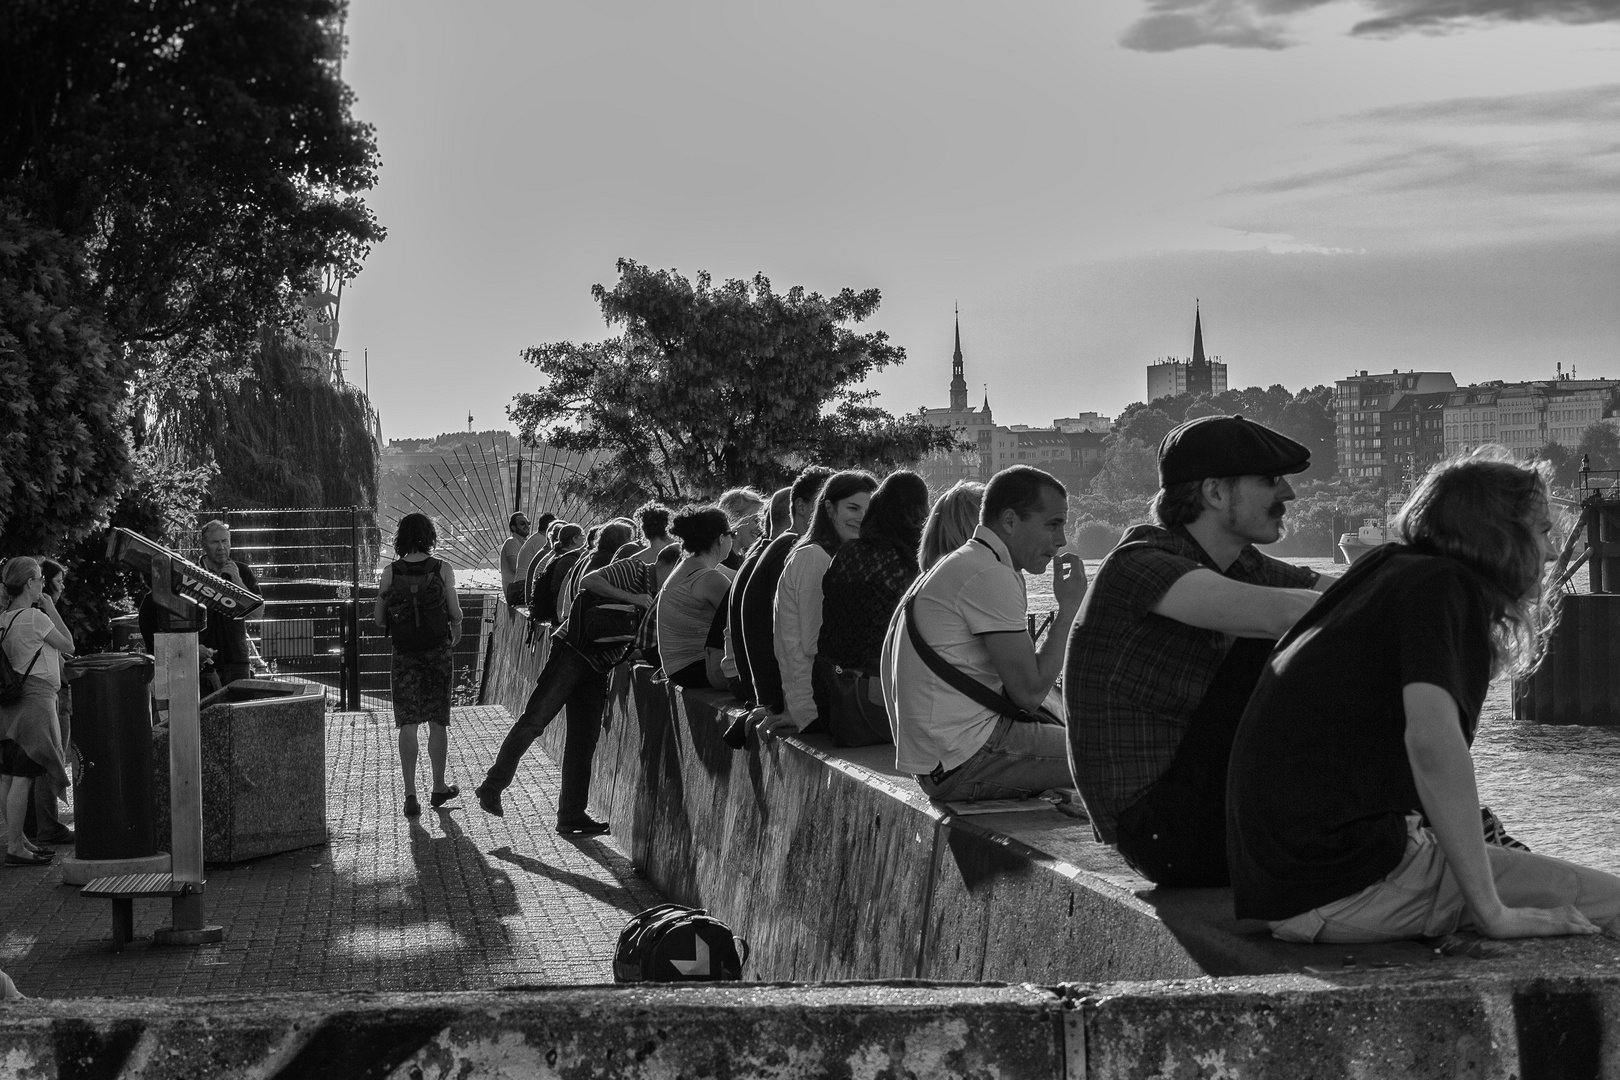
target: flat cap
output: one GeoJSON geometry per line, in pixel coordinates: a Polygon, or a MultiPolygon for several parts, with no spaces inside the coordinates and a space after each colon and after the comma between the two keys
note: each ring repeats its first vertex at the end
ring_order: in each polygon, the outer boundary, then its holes
{"type": "Polygon", "coordinates": [[[1249,475],[1269,476],[1293,474],[1304,470],[1310,465],[1310,454],[1305,446],[1263,425],[1248,421],[1239,415],[1201,417],[1182,424],[1168,433],[1159,446],[1158,460],[1161,486],[1208,478],[1249,475]]]}

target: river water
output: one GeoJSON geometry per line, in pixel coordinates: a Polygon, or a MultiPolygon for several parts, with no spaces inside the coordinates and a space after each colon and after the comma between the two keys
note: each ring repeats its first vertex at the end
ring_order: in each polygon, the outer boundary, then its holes
{"type": "MultiPolygon", "coordinates": [[[[1493,809],[1511,834],[1539,852],[1620,874],[1620,728],[1524,724],[1514,720],[1509,684],[1500,679],[1490,687],[1473,749],[1481,801],[1493,809]]],[[[1048,576],[1026,578],[1031,612],[1042,612],[1055,607],[1048,576]]],[[[1339,572],[1329,558],[1288,560],[1328,573],[1339,572]]],[[[1086,560],[1088,579],[1094,580],[1100,561],[1086,560]]]]}

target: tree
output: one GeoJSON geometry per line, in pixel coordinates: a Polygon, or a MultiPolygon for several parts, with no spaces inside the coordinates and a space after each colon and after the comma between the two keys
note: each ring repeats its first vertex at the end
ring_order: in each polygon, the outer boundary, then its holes
{"type": "Polygon", "coordinates": [[[1556,442],[1549,442],[1538,451],[1536,457],[1549,463],[1553,470],[1555,486],[1567,488],[1573,487],[1578,481],[1579,457],[1577,453],[1556,442]]]}
{"type": "Polygon", "coordinates": [[[37,225],[58,232],[81,247],[90,265],[99,309],[116,340],[186,352],[210,342],[225,350],[251,345],[262,324],[293,325],[300,296],[315,289],[326,266],[349,278],[383,231],[357,194],[373,186],[378,160],[372,129],[351,117],[352,94],[340,77],[342,0],[149,0],[140,4],[88,0],[10,0],[0,13],[0,197],[37,225]]]}
{"type": "Polygon", "coordinates": [[[147,432],[148,443],[187,463],[215,468],[210,500],[217,506],[251,507],[373,506],[378,494],[378,450],[373,438],[374,414],[364,396],[354,388],[335,384],[326,377],[324,358],[314,345],[266,328],[247,366],[235,372],[205,371],[171,381],[152,376],[144,388],[155,420],[147,432]]]}
{"type": "Polygon", "coordinates": [[[1140,496],[1154,493],[1159,487],[1156,449],[1149,447],[1139,439],[1116,436],[1105,442],[1103,467],[1092,481],[1092,491],[1111,499],[1122,500],[1133,495],[1140,496]]]}
{"type": "Polygon", "coordinates": [[[58,234],[27,223],[17,216],[0,211],[0,554],[59,552],[63,544],[83,538],[96,518],[108,512],[130,472],[121,406],[127,369],[122,352],[110,345],[98,317],[80,306],[85,294],[85,268],[77,250],[58,234]]]}
{"type": "Polygon", "coordinates": [[[650,496],[674,503],[748,483],[765,490],[780,486],[808,461],[884,470],[913,462],[929,451],[957,449],[959,437],[913,416],[896,418],[871,404],[873,393],[859,389],[866,376],[905,359],[882,331],[859,334],[843,325],[867,320],[880,304],[879,290],[844,290],[829,299],[796,286],[778,295],[763,274],[713,287],[706,272],[690,282],[674,270],[653,270],[624,258],[617,263],[620,280],[611,290],[599,284],[591,290],[609,327],[623,327],[621,335],[596,343],[557,342],[528,348],[524,355],[547,379],[540,391],[518,395],[507,411],[526,441],[597,457],[588,475],[570,482],[571,493],[589,493],[605,506],[623,506],[650,496]]]}
{"type": "Polygon", "coordinates": [[[1587,457],[1590,470],[1597,471],[1620,470],[1620,430],[1610,423],[1600,421],[1592,424],[1583,431],[1577,449],[1577,455],[1587,457]]]}

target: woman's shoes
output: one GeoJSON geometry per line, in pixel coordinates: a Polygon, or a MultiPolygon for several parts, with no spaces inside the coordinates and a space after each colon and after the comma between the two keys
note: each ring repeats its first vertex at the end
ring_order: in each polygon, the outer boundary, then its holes
{"type": "Polygon", "coordinates": [[[610,826],[608,822],[594,820],[586,816],[575,822],[559,823],[556,830],[559,835],[566,836],[592,836],[610,833],[610,826]]]}
{"type": "Polygon", "coordinates": [[[406,797],[403,807],[403,814],[407,817],[418,817],[421,813],[421,807],[417,798],[414,795],[406,797]]]}
{"type": "Polygon", "coordinates": [[[430,804],[432,808],[437,809],[441,807],[444,803],[459,796],[459,785],[450,785],[444,792],[433,792],[430,796],[430,804]]]}
{"type": "Polygon", "coordinates": [[[8,852],[5,857],[4,864],[8,867],[36,867],[50,865],[53,860],[53,856],[49,854],[38,856],[20,856],[8,852]]]}

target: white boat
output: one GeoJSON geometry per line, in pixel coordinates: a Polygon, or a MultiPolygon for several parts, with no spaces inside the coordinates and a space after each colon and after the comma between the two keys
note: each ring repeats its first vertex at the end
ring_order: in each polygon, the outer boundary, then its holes
{"type": "Polygon", "coordinates": [[[1353,563],[1362,556],[1389,541],[1388,519],[1367,518],[1357,531],[1343,533],[1338,540],[1338,546],[1348,562],[1353,563]]]}

